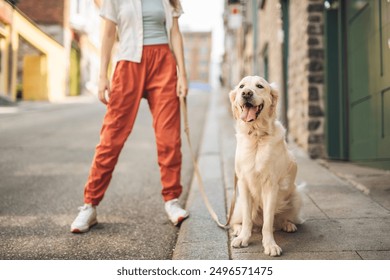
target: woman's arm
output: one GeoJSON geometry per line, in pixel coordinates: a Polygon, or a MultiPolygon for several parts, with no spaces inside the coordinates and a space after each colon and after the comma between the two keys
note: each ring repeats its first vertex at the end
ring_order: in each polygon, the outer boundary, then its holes
{"type": "Polygon", "coordinates": [[[174,17],[173,19],[173,23],[171,31],[171,42],[173,51],[176,61],[178,69],[178,79],[177,94],[178,96],[182,95],[183,97],[187,96],[188,90],[188,84],[186,71],[185,66],[184,57],[183,42],[181,33],[179,27],[178,21],[178,17],[174,17]]]}
{"type": "Polygon", "coordinates": [[[99,77],[98,98],[102,103],[107,104],[107,101],[105,97],[105,91],[107,90],[109,97],[110,93],[110,83],[108,77],[108,68],[111,58],[111,54],[112,50],[116,37],[116,24],[110,20],[105,19],[104,21],[105,23],[102,40],[101,49],[101,53],[100,72],[99,77]]]}

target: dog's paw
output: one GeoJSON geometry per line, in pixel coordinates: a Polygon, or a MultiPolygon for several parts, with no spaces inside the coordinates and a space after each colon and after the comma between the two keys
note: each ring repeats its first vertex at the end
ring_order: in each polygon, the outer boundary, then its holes
{"type": "Polygon", "coordinates": [[[263,245],[264,249],[264,254],[274,257],[276,256],[280,256],[282,253],[282,249],[275,243],[270,243],[272,244],[263,245]]]}
{"type": "Polygon", "coordinates": [[[286,221],[282,226],[282,230],[289,233],[296,232],[297,230],[297,228],[295,224],[288,221],[286,221]]]}
{"type": "Polygon", "coordinates": [[[240,224],[234,224],[232,227],[234,237],[235,236],[239,236],[241,232],[242,228],[242,225],[240,224]]]}
{"type": "Polygon", "coordinates": [[[231,247],[238,248],[243,247],[247,247],[249,243],[249,238],[235,237],[237,238],[234,238],[231,245],[233,246],[231,247]]]}

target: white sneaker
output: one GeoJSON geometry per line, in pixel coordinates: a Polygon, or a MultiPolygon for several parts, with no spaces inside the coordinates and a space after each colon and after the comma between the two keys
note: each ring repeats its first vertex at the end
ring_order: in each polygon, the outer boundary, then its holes
{"type": "Polygon", "coordinates": [[[71,226],[71,232],[74,233],[82,233],[87,232],[90,228],[91,227],[97,224],[97,214],[96,207],[89,204],[85,204],[85,205],[78,208],[80,211],[78,215],[74,221],[71,226]]]}
{"type": "Polygon", "coordinates": [[[176,226],[189,216],[189,213],[181,207],[178,201],[178,199],[173,199],[166,202],[165,203],[165,208],[167,215],[168,213],[169,218],[174,225],[176,226]]]}

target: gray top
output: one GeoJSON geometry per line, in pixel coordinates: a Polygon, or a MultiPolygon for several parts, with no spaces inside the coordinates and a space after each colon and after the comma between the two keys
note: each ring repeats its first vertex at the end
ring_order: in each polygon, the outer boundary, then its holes
{"type": "Polygon", "coordinates": [[[164,7],[161,0],[142,0],[142,5],[143,27],[143,45],[168,44],[168,38],[165,26],[165,14],[164,7]]]}

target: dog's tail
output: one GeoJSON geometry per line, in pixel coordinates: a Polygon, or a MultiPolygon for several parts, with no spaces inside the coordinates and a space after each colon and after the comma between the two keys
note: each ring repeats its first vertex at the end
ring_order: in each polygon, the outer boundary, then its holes
{"type": "Polygon", "coordinates": [[[303,201],[302,197],[306,191],[307,183],[304,181],[303,181],[296,185],[297,193],[298,200],[299,210],[296,217],[294,222],[297,224],[302,224],[304,223],[306,219],[302,216],[302,211],[303,201]]]}
{"type": "Polygon", "coordinates": [[[307,183],[304,181],[300,182],[299,185],[298,183],[296,187],[298,192],[303,193],[306,191],[307,183]]]}

